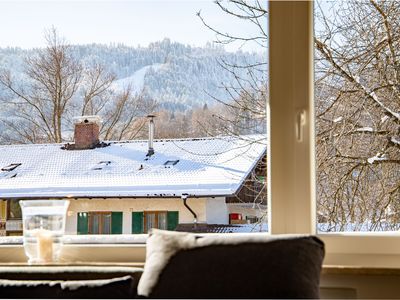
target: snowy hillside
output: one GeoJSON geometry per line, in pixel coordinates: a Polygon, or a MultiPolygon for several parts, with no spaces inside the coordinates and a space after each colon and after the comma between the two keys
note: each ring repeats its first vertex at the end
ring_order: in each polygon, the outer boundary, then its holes
{"type": "Polygon", "coordinates": [[[112,88],[117,91],[120,91],[125,89],[126,88],[130,87],[136,95],[137,94],[138,94],[144,89],[145,85],[145,77],[148,72],[156,72],[162,68],[167,68],[169,64],[154,64],[147,66],[143,67],[138,70],[131,76],[116,80],[113,84],[112,88]]]}
{"type": "MultiPolygon", "coordinates": [[[[232,64],[244,65],[265,60],[267,59],[257,54],[239,51],[235,53],[227,52],[220,47],[209,45],[200,48],[173,42],[168,39],[153,43],[146,47],[129,47],[122,45],[79,45],[71,46],[72,54],[85,65],[101,64],[117,76],[117,80],[112,87],[117,90],[131,84],[137,93],[144,89],[146,93],[163,107],[172,110],[182,110],[203,105],[214,101],[210,95],[223,100],[229,99],[227,92],[220,86],[233,82],[233,75],[219,65],[222,59],[232,64]]],[[[24,50],[16,48],[0,48],[0,69],[8,69],[23,83],[22,76],[24,69],[24,57],[35,55],[38,50],[24,50]]],[[[240,69],[239,74],[242,78],[247,76],[245,69],[240,69]]]]}

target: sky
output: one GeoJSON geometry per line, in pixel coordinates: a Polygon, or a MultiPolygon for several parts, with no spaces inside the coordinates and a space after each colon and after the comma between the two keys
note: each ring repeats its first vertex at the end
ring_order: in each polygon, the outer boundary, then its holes
{"type": "MultiPolygon", "coordinates": [[[[237,33],[247,35],[255,33],[254,26],[223,13],[212,0],[52,0],[0,0],[0,47],[14,47],[29,48],[45,46],[44,31],[54,26],[63,37],[71,44],[79,44],[100,43],[104,44],[121,43],[130,46],[146,46],[150,43],[161,40],[167,37],[174,41],[195,46],[203,46],[209,41],[215,40],[215,35],[202,24],[196,14],[199,10],[209,24],[223,31],[233,31],[237,33]]],[[[260,51],[260,47],[255,44],[242,46],[238,43],[224,47],[231,52],[240,49],[250,51],[260,51]]]]}

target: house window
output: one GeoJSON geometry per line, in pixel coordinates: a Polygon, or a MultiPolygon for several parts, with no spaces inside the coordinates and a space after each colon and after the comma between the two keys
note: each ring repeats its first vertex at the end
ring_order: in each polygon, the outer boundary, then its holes
{"type": "Polygon", "coordinates": [[[2,168],[1,167],[1,171],[9,172],[14,170],[22,164],[20,163],[13,163],[11,164],[10,164],[2,168]]]}
{"type": "Polygon", "coordinates": [[[77,230],[78,234],[122,234],[122,220],[123,212],[79,212],[77,216],[78,218],[77,230]]]}
{"type": "Polygon", "coordinates": [[[21,200],[11,199],[3,202],[5,203],[4,207],[6,210],[7,217],[6,220],[6,235],[9,236],[19,236],[23,234],[22,229],[22,211],[19,202],[21,200]]]}
{"type": "Polygon", "coordinates": [[[174,166],[180,161],[178,160],[169,160],[165,162],[164,165],[166,168],[173,166],[174,166]]]}
{"type": "Polygon", "coordinates": [[[153,211],[147,211],[145,212],[144,213],[144,227],[145,233],[148,233],[150,229],[154,228],[161,229],[167,229],[167,212],[153,211]]]}
{"type": "Polygon", "coordinates": [[[102,169],[110,165],[111,163],[111,161],[100,161],[97,165],[92,168],[92,170],[104,170],[102,169]]]}
{"type": "Polygon", "coordinates": [[[89,229],[88,233],[91,234],[110,234],[111,232],[111,212],[93,212],[89,214],[89,229]]]}
{"type": "Polygon", "coordinates": [[[19,204],[19,200],[12,199],[7,201],[7,220],[21,220],[22,218],[22,212],[21,208],[19,204]]]}
{"type": "Polygon", "coordinates": [[[146,211],[142,212],[132,212],[132,233],[148,233],[151,228],[154,228],[168,230],[175,230],[179,222],[179,211],[146,211]]]}

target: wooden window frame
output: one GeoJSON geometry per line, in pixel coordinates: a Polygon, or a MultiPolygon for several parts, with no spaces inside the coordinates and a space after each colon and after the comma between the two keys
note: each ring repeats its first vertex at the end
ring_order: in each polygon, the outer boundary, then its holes
{"type": "Polygon", "coordinates": [[[157,226],[153,228],[159,228],[158,219],[158,215],[161,214],[165,214],[167,225],[167,229],[168,227],[168,211],[164,210],[160,211],[143,211],[143,226],[144,224],[143,229],[144,233],[148,234],[147,229],[147,215],[150,214],[154,214],[156,215],[155,222],[157,226]]]}
{"type": "Polygon", "coordinates": [[[103,216],[109,214],[110,216],[110,224],[109,233],[106,234],[111,234],[112,226],[112,212],[110,211],[91,211],[89,212],[88,213],[88,234],[105,234],[102,232],[103,224],[103,216]],[[93,233],[92,222],[93,215],[100,215],[101,217],[99,220],[99,233],[93,233]]]}

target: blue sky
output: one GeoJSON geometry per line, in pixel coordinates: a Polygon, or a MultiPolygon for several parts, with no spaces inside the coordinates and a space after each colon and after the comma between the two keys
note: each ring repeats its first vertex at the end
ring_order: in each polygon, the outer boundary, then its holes
{"type": "MultiPolygon", "coordinates": [[[[192,45],[201,46],[215,39],[215,35],[203,26],[195,13],[200,10],[207,21],[215,27],[224,31],[232,31],[246,35],[254,33],[254,28],[248,24],[226,15],[210,0],[79,0],[49,0],[45,1],[27,0],[0,0],[0,47],[13,46],[25,48],[42,47],[45,43],[43,36],[45,29],[54,26],[67,41],[74,44],[101,43],[105,44],[114,43],[122,43],[132,46],[145,46],[152,42],[168,37],[172,40],[192,45]]],[[[242,50],[258,50],[257,45],[246,45],[242,50]]],[[[240,44],[226,46],[227,50],[237,50],[240,44]]]]}

